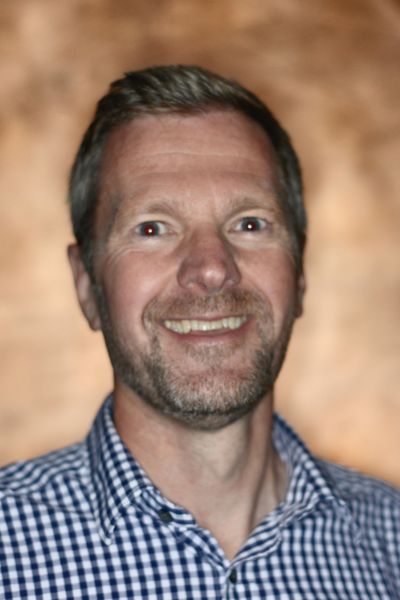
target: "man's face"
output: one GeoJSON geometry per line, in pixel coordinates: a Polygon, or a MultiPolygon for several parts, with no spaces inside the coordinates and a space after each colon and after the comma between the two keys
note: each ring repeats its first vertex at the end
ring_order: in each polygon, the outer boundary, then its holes
{"type": "Polygon", "coordinates": [[[235,112],[213,112],[196,116],[167,115],[141,118],[114,131],[108,142],[103,160],[95,258],[96,298],[102,328],[116,375],[117,383],[158,410],[193,427],[211,429],[221,427],[245,414],[270,392],[282,362],[293,322],[301,303],[301,292],[291,249],[291,241],[277,197],[276,159],[271,145],[258,125],[235,112]]]}

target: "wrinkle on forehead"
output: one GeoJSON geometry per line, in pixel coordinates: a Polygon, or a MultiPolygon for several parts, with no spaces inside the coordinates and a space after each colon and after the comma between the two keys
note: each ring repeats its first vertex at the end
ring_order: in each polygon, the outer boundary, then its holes
{"type": "Polygon", "coordinates": [[[265,164],[265,158],[273,162],[276,158],[275,151],[266,133],[258,124],[242,114],[231,110],[225,111],[212,111],[199,115],[195,114],[183,115],[177,114],[147,115],[139,117],[132,121],[122,125],[111,132],[104,151],[104,166],[111,160],[118,160],[127,150],[138,165],[150,157],[174,155],[178,157],[192,155],[195,159],[203,155],[221,157],[231,155],[243,160],[247,159],[246,152],[250,146],[254,161],[257,150],[259,155],[259,162],[265,164]],[[155,150],[160,143],[164,146],[161,150],[155,150]],[[229,149],[227,153],[227,141],[229,149]]]}

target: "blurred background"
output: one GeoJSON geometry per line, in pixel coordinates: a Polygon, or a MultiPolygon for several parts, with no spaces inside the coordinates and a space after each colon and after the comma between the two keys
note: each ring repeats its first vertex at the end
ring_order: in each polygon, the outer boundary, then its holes
{"type": "Polygon", "coordinates": [[[399,0],[124,0],[3,0],[0,5],[0,159],[1,163],[0,264],[0,464],[26,458],[83,438],[112,381],[100,334],[90,333],[77,308],[66,260],[66,244],[72,240],[65,201],[67,175],[73,156],[99,96],[123,71],[167,63],[196,63],[236,79],[260,95],[287,127],[303,162],[310,224],[307,263],[308,290],[304,317],[298,322],[287,361],[278,384],[277,407],[318,455],[400,484],[400,167],[399,70],[400,48],[400,4],[399,0]]]}

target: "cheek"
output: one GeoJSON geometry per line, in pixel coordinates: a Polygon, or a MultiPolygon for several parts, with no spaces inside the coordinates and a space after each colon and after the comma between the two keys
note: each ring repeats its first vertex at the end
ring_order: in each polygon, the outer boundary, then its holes
{"type": "Polygon", "coordinates": [[[248,272],[253,286],[265,297],[269,299],[274,315],[276,321],[281,321],[287,313],[293,311],[296,304],[297,292],[297,276],[294,261],[290,252],[282,249],[276,249],[255,258],[249,266],[248,272]]]}
{"type": "Polygon", "coordinates": [[[150,268],[147,261],[138,256],[126,255],[113,262],[106,265],[103,271],[105,275],[102,281],[107,300],[112,323],[122,334],[127,331],[143,331],[143,316],[149,303],[161,294],[164,287],[166,274],[163,266],[153,262],[150,268]]]}

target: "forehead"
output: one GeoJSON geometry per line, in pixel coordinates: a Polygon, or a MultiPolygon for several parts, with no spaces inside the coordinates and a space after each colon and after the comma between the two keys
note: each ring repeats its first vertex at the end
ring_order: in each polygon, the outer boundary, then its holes
{"type": "Polygon", "coordinates": [[[274,149],[267,136],[258,124],[240,113],[232,111],[213,111],[205,113],[192,115],[170,114],[140,117],[114,130],[107,141],[102,160],[100,187],[100,213],[110,213],[116,205],[127,199],[135,199],[138,191],[151,188],[161,195],[164,188],[167,195],[176,191],[189,195],[194,190],[209,192],[207,185],[226,189],[226,193],[231,194],[242,185],[277,187],[277,161],[274,149]]]}
{"type": "Polygon", "coordinates": [[[180,155],[186,163],[191,155],[193,159],[193,165],[200,166],[199,159],[213,156],[221,162],[225,158],[229,160],[237,159],[245,169],[246,163],[251,163],[253,167],[257,165],[262,169],[275,167],[276,158],[274,150],[266,134],[257,123],[236,111],[212,111],[205,113],[184,115],[180,114],[150,115],[140,117],[119,127],[110,134],[104,150],[102,165],[102,172],[107,175],[124,168],[126,163],[130,163],[130,169],[150,168],[157,164],[157,160],[168,160],[168,155],[174,155],[174,160],[179,160],[180,155]]]}

